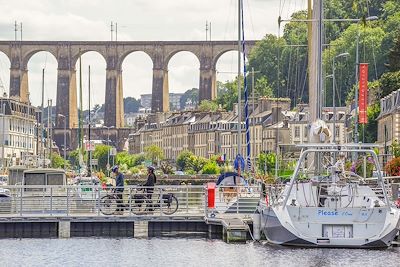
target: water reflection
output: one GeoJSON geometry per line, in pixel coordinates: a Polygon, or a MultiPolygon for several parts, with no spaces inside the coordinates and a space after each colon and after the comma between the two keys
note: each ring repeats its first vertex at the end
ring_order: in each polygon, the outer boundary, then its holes
{"type": "Polygon", "coordinates": [[[208,266],[297,266],[383,266],[387,267],[394,266],[399,266],[398,259],[400,248],[393,248],[385,250],[311,249],[292,248],[255,243],[239,244],[227,244],[219,240],[193,239],[111,239],[89,238],[73,238],[69,239],[12,239],[0,240],[1,250],[0,248],[1,266],[101,266],[208,266]]]}

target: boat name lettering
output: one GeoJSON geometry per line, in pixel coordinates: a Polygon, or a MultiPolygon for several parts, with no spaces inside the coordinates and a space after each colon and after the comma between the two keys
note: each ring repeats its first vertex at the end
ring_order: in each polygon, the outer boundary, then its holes
{"type": "Polygon", "coordinates": [[[338,211],[328,211],[320,209],[318,211],[318,216],[352,216],[352,213],[348,211],[344,211],[339,213],[338,211]]]}
{"type": "Polygon", "coordinates": [[[321,210],[322,209],[318,210],[318,215],[321,216],[337,216],[339,215],[338,211],[331,211],[321,210]]]}

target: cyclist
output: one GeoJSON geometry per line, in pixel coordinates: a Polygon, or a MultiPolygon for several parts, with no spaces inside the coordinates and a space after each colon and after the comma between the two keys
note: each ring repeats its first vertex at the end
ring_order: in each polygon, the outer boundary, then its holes
{"type": "Polygon", "coordinates": [[[120,171],[119,173],[119,169],[118,165],[116,165],[111,168],[112,172],[117,176],[115,177],[116,183],[116,190],[115,188],[116,197],[118,198],[117,203],[117,208],[114,214],[117,215],[123,215],[124,208],[123,201],[124,181],[124,176],[120,171]]]}
{"type": "MultiPolygon", "coordinates": [[[[147,169],[148,171],[148,175],[146,183],[143,185],[147,194],[146,196],[148,204],[149,203],[153,202],[152,201],[152,195],[154,191],[154,186],[156,183],[156,177],[154,173],[155,168],[153,166],[149,166],[147,169]]],[[[149,206],[149,210],[152,211],[152,208],[151,203],[149,206]]]]}

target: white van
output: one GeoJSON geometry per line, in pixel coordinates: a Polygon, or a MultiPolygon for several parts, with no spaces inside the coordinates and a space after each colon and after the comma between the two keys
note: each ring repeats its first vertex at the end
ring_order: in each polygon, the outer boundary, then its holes
{"type": "Polygon", "coordinates": [[[66,188],[67,182],[65,171],[61,169],[31,169],[23,171],[22,185],[25,186],[21,192],[17,192],[16,198],[20,198],[15,202],[19,203],[20,207],[16,207],[19,212],[21,212],[21,207],[23,213],[51,213],[49,214],[58,213],[65,213],[67,208],[67,192],[66,188]],[[21,194],[22,196],[22,206],[21,203],[21,194]]]}
{"type": "Polygon", "coordinates": [[[41,169],[33,169],[25,170],[23,173],[22,185],[31,186],[40,186],[37,188],[25,188],[24,190],[25,192],[32,191],[43,191],[44,189],[48,190],[47,186],[54,186],[58,185],[63,187],[66,186],[67,182],[65,171],[61,169],[48,169],[45,168],[41,169]]]}

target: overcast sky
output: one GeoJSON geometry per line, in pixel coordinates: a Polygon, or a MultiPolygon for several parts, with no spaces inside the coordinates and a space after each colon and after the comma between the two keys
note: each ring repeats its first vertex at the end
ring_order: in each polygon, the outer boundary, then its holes
{"type": "MultiPolygon", "coordinates": [[[[96,0],[20,0],[16,1],[0,0],[0,40],[14,40],[14,21],[23,22],[23,40],[110,40],[110,21],[118,22],[118,40],[140,41],[153,40],[206,40],[205,22],[212,21],[212,40],[233,40],[237,38],[237,0],[96,0]]],[[[246,39],[261,39],[266,33],[278,33],[277,19],[279,15],[286,19],[294,11],[305,8],[307,0],[244,0],[245,28],[246,39]]],[[[145,53],[135,52],[127,57],[123,65],[123,81],[124,95],[139,98],[140,94],[151,93],[152,73],[152,62],[145,53]]],[[[46,73],[45,84],[46,98],[56,98],[56,76],[57,62],[53,56],[45,52],[41,52],[34,55],[28,63],[30,96],[33,104],[40,105],[41,69],[45,68],[46,73]]],[[[170,92],[182,92],[194,87],[198,88],[199,78],[199,63],[195,56],[188,52],[180,52],[173,57],[169,64],[169,84],[170,92]]],[[[95,103],[103,103],[105,91],[105,60],[96,52],[89,52],[82,55],[83,71],[83,84],[85,89],[87,84],[87,66],[91,65],[92,89],[91,101],[95,103]]],[[[236,52],[228,52],[221,57],[217,65],[217,72],[236,72],[236,52]]],[[[0,51],[0,81],[8,93],[10,62],[0,51]]],[[[234,78],[234,74],[218,73],[217,79],[223,81],[234,78]]],[[[84,103],[87,103],[87,92],[84,96],[84,103]]]]}

